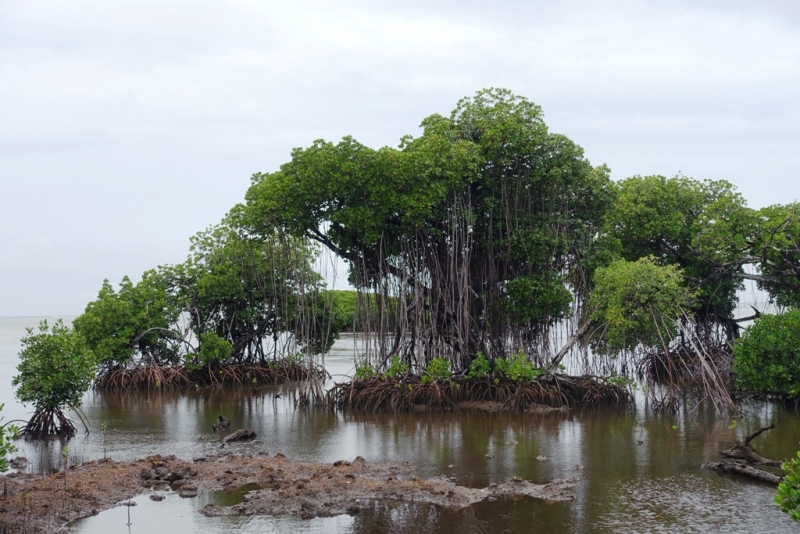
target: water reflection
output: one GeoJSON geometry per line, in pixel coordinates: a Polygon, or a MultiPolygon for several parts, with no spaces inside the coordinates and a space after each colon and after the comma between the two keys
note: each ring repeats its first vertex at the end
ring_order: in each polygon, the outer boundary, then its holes
{"type": "MultiPolygon", "coordinates": [[[[361,455],[369,461],[409,461],[418,467],[417,476],[449,475],[472,487],[481,487],[516,475],[540,484],[555,478],[578,477],[575,502],[552,505],[533,500],[485,502],[460,512],[400,503],[376,503],[360,516],[303,521],[291,518],[206,518],[197,512],[204,499],[181,499],[172,494],[161,504],[145,498],[132,511],[132,532],[252,532],[491,532],[540,530],[558,532],[794,532],[796,526],[772,504],[774,488],[700,470],[701,463],[718,460],[718,453],[755,428],[774,422],[777,428],[758,437],[753,443],[766,457],[783,458],[795,455],[800,437],[800,418],[795,410],[760,403],[747,406],[747,415],[733,424],[730,418],[719,416],[708,406],[671,415],[653,413],[641,405],[635,410],[589,409],[536,414],[474,412],[414,413],[395,416],[345,413],[294,406],[292,387],[251,387],[232,390],[203,388],[185,392],[89,392],[82,406],[93,432],[69,441],[70,462],[81,462],[108,456],[118,460],[139,459],[151,454],[173,454],[186,459],[218,452],[221,443],[211,428],[220,413],[231,419],[233,428],[250,427],[259,435],[255,442],[231,445],[235,451],[283,453],[292,458],[325,463],[361,455]]],[[[61,442],[21,443],[21,453],[31,460],[28,469],[40,472],[62,469],[61,442]]],[[[117,532],[125,523],[126,510],[122,508],[80,523],[75,532],[117,532]],[[124,519],[105,519],[119,513],[124,519]]],[[[332,375],[348,373],[353,367],[353,339],[344,338],[325,361],[332,375]]],[[[8,346],[0,347],[0,377],[13,375],[13,362],[8,346]]],[[[0,400],[12,398],[10,381],[0,385],[0,400]]],[[[10,403],[10,412],[20,415],[20,407],[10,403]]]]}

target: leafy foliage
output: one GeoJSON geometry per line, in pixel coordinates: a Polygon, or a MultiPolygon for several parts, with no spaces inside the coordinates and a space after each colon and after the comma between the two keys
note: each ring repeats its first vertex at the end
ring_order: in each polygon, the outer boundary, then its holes
{"type": "MultiPolygon", "coordinates": [[[[7,456],[17,450],[13,443],[13,440],[17,439],[19,435],[18,429],[15,425],[7,424],[0,424],[0,473],[8,471],[9,467],[7,456]]],[[[0,410],[1,412],[5,404],[0,404],[0,410]]]]}
{"type": "Polygon", "coordinates": [[[378,375],[377,374],[373,366],[366,362],[360,362],[356,367],[354,378],[357,380],[365,380],[373,378],[378,375]]]}
{"type": "Polygon", "coordinates": [[[532,381],[547,373],[546,371],[537,368],[529,361],[527,356],[524,353],[520,352],[506,358],[502,358],[495,360],[495,368],[509,379],[517,382],[532,381]]]}
{"type": "Polygon", "coordinates": [[[440,357],[438,357],[431,360],[426,367],[421,380],[424,383],[432,382],[438,380],[444,380],[449,379],[452,375],[451,367],[449,361],[440,357]]]}
{"type": "Polygon", "coordinates": [[[359,290],[393,298],[409,321],[380,321],[376,327],[378,343],[387,343],[389,329],[413,323],[425,328],[424,347],[413,346],[412,337],[400,335],[405,359],[412,362],[411,352],[442,355],[458,369],[467,368],[478,351],[492,349],[503,355],[510,338],[532,345],[543,338],[546,329],[569,312],[573,295],[585,295],[587,278],[581,264],[596,253],[593,242],[613,195],[607,167],[592,168],[580,148],[564,136],[548,132],[540,107],[503,89],[488,89],[460,101],[450,116],[432,115],[422,121],[423,133],[419,138],[403,137],[398,148],[371,149],[346,136],[338,144],[319,140],[306,148],[295,150],[278,172],[254,175],[245,210],[250,230],[265,236],[277,230],[316,241],[350,263],[350,280],[359,290]],[[481,343],[476,335],[463,334],[472,331],[486,332],[486,341],[481,343]]]}
{"type": "Polygon", "coordinates": [[[491,369],[491,364],[486,356],[483,352],[478,352],[476,356],[471,363],[468,370],[467,377],[471,379],[481,379],[487,376],[491,369]]]}
{"type": "Polygon", "coordinates": [[[649,348],[666,346],[676,334],[678,322],[684,310],[692,306],[693,294],[684,287],[682,272],[673,265],[659,266],[654,257],[648,256],[633,262],[622,259],[596,271],[594,279],[595,286],[590,296],[590,308],[594,310],[591,318],[600,325],[601,334],[593,337],[591,341],[594,350],[603,354],[613,354],[640,346],[649,348]]]}
{"type": "Polygon", "coordinates": [[[689,311],[712,319],[730,317],[736,302],[736,292],[741,286],[739,276],[749,251],[749,241],[755,230],[755,213],[747,207],[743,198],[730,183],[723,181],[700,181],[681,176],[668,179],[662,176],[636,176],[619,182],[616,200],[606,217],[605,229],[608,236],[608,245],[616,248],[624,259],[632,261],[651,256],[657,265],[678,267],[684,278],[698,289],[694,303],[689,311]]]}
{"type": "Polygon", "coordinates": [[[756,319],[752,325],[747,328],[741,338],[734,345],[734,361],[733,368],[737,376],[736,384],[742,391],[752,393],[764,393],[794,396],[800,394],[800,335],[800,310],[792,310],[786,313],[778,315],[766,315],[756,319]]]}
{"type": "Polygon", "coordinates": [[[34,333],[32,327],[27,329],[28,334],[21,341],[20,363],[17,367],[18,374],[12,379],[12,384],[16,389],[16,396],[22,403],[32,403],[37,410],[50,410],[79,405],[83,395],[89,388],[94,378],[96,369],[95,358],[81,335],[64,325],[61,320],[56,321],[51,330],[44,319],[39,326],[38,333],[34,333]]]}
{"type": "Polygon", "coordinates": [[[135,361],[145,363],[173,363],[177,362],[182,337],[178,325],[179,318],[182,311],[181,301],[169,290],[167,281],[162,273],[152,270],[144,273],[139,283],[133,284],[128,277],[124,277],[117,292],[106,279],[96,300],[89,303],[84,313],[73,321],[74,330],[84,339],[102,367],[109,368],[128,365],[135,361]]]}
{"type": "Polygon", "coordinates": [[[188,369],[193,370],[204,368],[214,368],[223,363],[227,363],[230,358],[232,351],[232,346],[230,342],[221,338],[216,333],[208,332],[201,335],[200,350],[196,353],[190,353],[185,356],[185,365],[188,369]]]}
{"type": "Polygon", "coordinates": [[[393,356],[390,364],[385,372],[380,376],[383,380],[405,376],[409,373],[410,367],[402,360],[400,356],[397,355],[393,356]]]}
{"type": "Polygon", "coordinates": [[[800,307],[800,202],[783,206],[775,205],[760,210],[757,214],[759,222],[759,231],[753,245],[753,257],[758,260],[759,272],[763,277],[757,280],[760,288],[768,291],[777,304],[784,306],[800,307]]]}
{"type": "Polygon", "coordinates": [[[789,514],[793,520],[800,522],[800,452],[798,452],[796,457],[782,464],[785,478],[778,486],[777,494],[775,498],[775,503],[778,504],[783,512],[789,514]]]}

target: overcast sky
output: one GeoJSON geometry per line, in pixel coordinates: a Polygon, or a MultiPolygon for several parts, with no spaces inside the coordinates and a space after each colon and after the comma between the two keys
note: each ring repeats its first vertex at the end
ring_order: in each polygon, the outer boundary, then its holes
{"type": "Polygon", "coordinates": [[[0,0],[0,316],[78,314],[95,297],[104,277],[116,284],[125,273],[135,278],[148,268],[185,259],[190,235],[217,221],[244,196],[252,172],[276,170],[295,147],[350,134],[369,146],[396,145],[403,134],[418,134],[420,120],[433,113],[449,114],[459,99],[487,86],[505,87],[542,105],[548,126],[583,146],[592,164],[609,164],[614,180],[638,174],[684,175],[733,181],[754,208],[800,198],[800,3],[796,1],[561,1],[493,2],[455,1],[353,2],[0,0]]]}

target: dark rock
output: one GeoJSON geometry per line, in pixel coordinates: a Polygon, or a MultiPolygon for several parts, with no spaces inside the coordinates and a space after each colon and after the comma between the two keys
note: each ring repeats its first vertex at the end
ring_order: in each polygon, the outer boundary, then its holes
{"type": "Polygon", "coordinates": [[[197,475],[197,471],[188,466],[179,469],[174,472],[181,476],[181,478],[191,478],[196,476],[197,475]]]}
{"type": "Polygon", "coordinates": [[[162,479],[168,476],[169,475],[169,471],[166,467],[160,466],[155,469],[155,476],[162,479]]]}
{"type": "Polygon", "coordinates": [[[159,502],[163,501],[165,497],[163,495],[153,494],[148,497],[153,501],[158,502],[159,502]]]}
{"type": "Polygon", "coordinates": [[[214,424],[212,428],[214,432],[227,432],[230,430],[231,422],[230,420],[221,415],[218,418],[218,422],[214,424]]]}
{"type": "Polygon", "coordinates": [[[178,480],[182,479],[185,477],[183,475],[177,472],[170,472],[164,479],[170,482],[174,482],[178,480]]]}
{"type": "Polygon", "coordinates": [[[206,462],[208,461],[206,457],[197,457],[193,459],[193,462],[197,463],[206,462]]]}
{"type": "Polygon", "coordinates": [[[140,477],[144,480],[148,480],[152,479],[154,475],[153,474],[150,469],[143,468],[140,474],[140,477]]]}
{"type": "Polygon", "coordinates": [[[337,460],[339,461],[335,461],[333,464],[334,467],[343,467],[350,466],[351,464],[349,461],[345,460],[337,460]]]}
{"type": "Polygon", "coordinates": [[[27,458],[19,456],[9,461],[9,465],[13,468],[19,470],[24,469],[28,464],[27,458]]]}

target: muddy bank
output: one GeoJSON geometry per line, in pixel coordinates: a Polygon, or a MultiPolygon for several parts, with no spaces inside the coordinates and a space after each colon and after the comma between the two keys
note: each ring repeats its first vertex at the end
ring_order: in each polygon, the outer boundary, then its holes
{"type": "Polygon", "coordinates": [[[486,499],[527,496],[552,501],[569,501],[573,499],[572,488],[574,480],[557,480],[545,485],[537,485],[515,477],[504,483],[480,489],[461,486],[455,479],[442,476],[424,480],[414,477],[414,467],[407,463],[371,463],[359,457],[352,461],[340,461],[332,465],[293,461],[280,454],[271,457],[265,453],[254,456],[244,456],[228,453],[185,461],[172,456],[154,456],[131,462],[102,460],[71,467],[65,477],[63,472],[45,477],[15,473],[0,477],[0,534],[22,532],[66,532],[68,523],[118,505],[136,495],[149,494],[158,499],[156,491],[171,490],[186,498],[195,497],[199,492],[220,490],[232,492],[246,485],[256,488],[245,495],[245,501],[226,508],[208,504],[201,512],[208,516],[227,515],[292,515],[307,518],[359,513],[372,500],[407,501],[456,508],[463,508],[486,499]]]}

